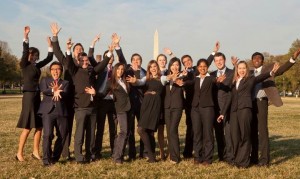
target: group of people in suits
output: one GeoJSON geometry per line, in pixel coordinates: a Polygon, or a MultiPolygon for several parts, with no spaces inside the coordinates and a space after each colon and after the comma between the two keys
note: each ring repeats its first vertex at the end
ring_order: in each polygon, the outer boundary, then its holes
{"type": "Polygon", "coordinates": [[[20,64],[23,72],[24,83],[21,115],[17,127],[23,128],[20,138],[19,147],[16,157],[17,161],[24,161],[23,151],[26,140],[31,129],[35,128],[33,158],[42,159],[44,166],[50,166],[59,160],[61,156],[66,159],[71,159],[69,148],[72,134],[73,118],[75,117],[74,155],[77,163],[85,164],[101,158],[104,128],[106,115],[108,120],[111,154],[113,161],[117,164],[123,164],[126,146],[128,143],[128,161],[135,160],[137,155],[135,143],[135,129],[141,137],[139,157],[148,159],[150,163],[157,162],[155,152],[155,132],[158,131],[158,142],[160,150],[160,157],[163,161],[168,157],[171,163],[178,164],[181,160],[178,128],[184,109],[186,118],[186,126],[185,145],[183,153],[183,158],[194,158],[194,164],[207,166],[213,163],[214,135],[216,139],[219,161],[224,161],[235,166],[245,168],[253,164],[260,166],[267,166],[270,162],[267,119],[269,101],[276,106],[281,106],[282,102],[280,98],[274,82],[274,77],[282,74],[293,66],[300,53],[300,49],[296,51],[291,59],[282,65],[277,64],[263,65],[264,58],[261,53],[255,52],[251,59],[254,69],[250,70],[248,63],[244,61],[238,61],[238,57],[231,57],[235,69],[230,69],[225,65],[226,59],[225,55],[219,51],[220,45],[218,41],[215,45],[213,51],[207,59],[200,59],[194,67],[191,55],[185,55],[180,59],[176,57],[170,49],[166,48],[165,52],[171,58],[167,66],[167,56],[163,54],[158,55],[157,59],[149,62],[146,70],[141,67],[143,57],[136,53],[131,56],[131,64],[127,63],[120,46],[120,38],[115,32],[112,36],[112,42],[102,56],[94,58],[94,48],[96,43],[100,38],[99,34],[94,38],[87,54],[80,43],[75,44],[68,38],[66,53],[62,52],[58,40],[58,35],[61,29],[56,23],[51,23],[51,30],[53,37],[48,39],[49,51],[46,59],[37,63],[39,56],[39,50],[29,46],[29,37],[30,27],[26,26],[24,31],[23,54],[20,64]],[[39,84],[40,68],[52,61],[54,54],[58,60],[50,64],[50,77],[43,78],[39,84]],[[43,157],[39,156],[39,145],[43,128],[43,157]],[[166,126],[168,153],[164,149],[164,126],[166,126]],[[55,127],[57,137],[53,151],[51,147],[55,127]],[[209,73],[208,68],[214,62],[218,70],[209,73]],[[118,57],[118,62],[114,65],[114,50],[118,57]],[[40,99],[40,93],[43,93],[43,100],[40,99]],[[85,154],[82,150],[85,143],[85,154]],[[64,71],[64,81],[61,77],[64,71]]]}

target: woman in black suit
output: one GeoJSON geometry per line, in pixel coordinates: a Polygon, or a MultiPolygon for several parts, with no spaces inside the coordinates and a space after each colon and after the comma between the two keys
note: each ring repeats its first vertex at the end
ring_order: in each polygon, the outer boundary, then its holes
{"type": "Polygon", "coordinates": [[[175,57],[170,60],[168,67],[169,74],[173,76],[171,80],[167,83],[165,89],[166,91],[164,101],[164,112],[167,131],[168,147],[170,158],[171,163],[175,164],[180,162],[180,152],[179,139],[178,128],[182,114],[183,108],[183,95],[182,80],[178,78],[181,70],[181,66],[180,59],[179,59],[175,57]]]}
{"type": "MultiPolygon", "coordinates": [[[[199,75],[195,77],[194,84],[194,93],[193,97],[192,104],[191,116],[194,136],[193,135],[194,160],[195,164],[209,165],[212,163],[213,155],[214,145],[213,124],[215,119],[214,104],[214,98],[213,94],[216,87],[216,82],[220,82],[220,81],[224,80],[224,75],[216,79],[215,77],[209,75],[208,70],[209,65],[207,59],[200,59],[197,63],[197,68],[199,75]]],[[[221,112],[221,114],[225,112],[221,112]]]]}
{"type": "MultiPolygon", "coordinates": [[[[231,105],[230,120],[231,132],[234,154],[234,162],[237,167],[248,168],[250,163],[251,141],[251,131],[252,109],[252,101],[251,94],[252,96],[254,85],[263,81],[273,75],[277,70],[279,66],[276,62],[272,70],[272,71],[262,74],[258,76],[250,76],[248,64],[244,61],[240,61],[237,65],[235,69],[235,75],[234,73],[233,83],[231,91],[231,105]]],[[[221,116],[217,119],[223,119],[223,116],[221,116]]]]}
{"type": "Polygon", "coordinates": [[[125,69],[125,64],[121,63],[118,63],[114,66],[112,74],[111,81],[108,82],[108,86],[106,87],[105,94],[107,94],[109,90],[110,91],[112,92],[116,111],[117,115],[117,120],[118,124],[120,127],[120,131],[118,135],[116,137],[114,141],[114,148],[112,157],[113,157],[114,162],[118,164],[122,164],[123,160],[124,150],[126,146],[128,135],[128,113],[131,108],[131,106],[129,96],[129,84],[126,82],[124,73],[125,69]]]}
{"type": "Polygon", "coordinates": [[[18,151],[16,156],[16,160],[20,161],[24,161],[23,151],[25,143],[30,132],[32,128],[36,128],[34,135],[34,139],[33,152],[31,156],[36,159],[41,159],[39,152],[39,147],[42,130],[42,121],[41,117],[37,115],[37,113],[41,101],[40,96],[39,84],[39,80],[41,73],[40,69],[49,63],[53,58],[53,51],[50,38],[48,36],[48,43],[49,49],[48,56],[44,60],[37,63],[36,62],[39,58],[39,50],[34,47],[29,47],[29,40],[28,36],[30,31],[30,27],[26,26],[24,30],[23,54],[21,59],[20,66],[22,70],[24,83],[23,92],[22,106],[22,110],[20,116],[17,126],[19,128],[23,128],[22,132],[19,139],[19,144],[18,151]]]}

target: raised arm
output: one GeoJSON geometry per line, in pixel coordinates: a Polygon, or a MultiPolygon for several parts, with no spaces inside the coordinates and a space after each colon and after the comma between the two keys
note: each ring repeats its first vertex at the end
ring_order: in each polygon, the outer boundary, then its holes
{"type": "Polygon", "coordinates": [[[30,28],[29,26],[25,26],[24,29],[24,33],[23,48],[23,52],[22,57],[20,63],[20,67],[22,68],[24,68],[31,63],[28,61],[29,59],[29,38],[30,28]]]}
{"type": "Polygon", "coordinates": [[[274,76],[279,68],[280,67],[279,63],[276,62],[273,67],[273,69],[269,72],[264,73],[255,77],[255,83],[258,83],[263,82],[263,81],[271,76],[274,76]]]}
{"type": "Polygon", "coordinates": [[[278,70],[276,71],[275,76],[279,76],[283,74],[283,73],[287,71],[295,64],[296,60],[300,54],[300,48],[296,51],[295,51],[293,55],[287,62],[280,66],[278,70]]]}
{"type": "MultiPolygon", "coordinates": [[[[58,60],[61,64],[62,63],[65,68],[68,66],[65,55],[64,54],[61,50],[58,39],[58,35],[61,29],[58,25],[57,23],[53,23],[50,25],[52,34],[53,35],[52,40],[53,51],[55,56],[58,60]]],[[[69,38],[68,41],[70,40],[69,38]]]]}
{"type": "Polygon", "coordinates": [[[127,63],[127,62],[125,58],[121,48],[120,45],[120,39],[122,38],[115,33],[113,33],[112,36],[112,41],[115,47],[115,50],[118,56],[119,62],[125,64],[126,67],[127,63]]]}
{"type": "Polygon", "coordinates": [[[106,54],[103,58],[103,60],[94,67],[94,72],[95,70],[96,74],[102,73],[107,65],[112,55],[114,48],[113,42],[109,47],[109,52],[107,53],[106,54]]]}
{"type": "Polygon", "coordinates": [[[96,66],[98,62],[95,60],[94,55],[94,49],[96,42],[98,42],[100,38],[100,34],[98,34],[93,40],[89,49],[88,55],[88,59],[89,59],[91,65],[94,67],[96,66]]]}
{"type": "Polygon", "coordinates": [[[173,52],[172,52],[170,48],[167,47],[163,49],[164,53],[168,55],[168,57],[169,55],[171,59],[172,58],[176,57],[173,52]]]}
{"type": "Polygon", "coordinates": [[[220,43],[218,40],[215,44],[213,51],[209,56],[207,59],[208,65],[209,66],[210,66],[214,59],[214,57],[215,53],[219,51],[220,47],[220,43]]]}
{"type": "Polygon", "coordinates": [[[51,38],[49,37],[47,37],[48,49],[48,53],[47,57],[43,60],[37,63],[36,66],[36,67],[41,68],[43,67],[53,60],[53,47],[51,42],[51,38]]]}

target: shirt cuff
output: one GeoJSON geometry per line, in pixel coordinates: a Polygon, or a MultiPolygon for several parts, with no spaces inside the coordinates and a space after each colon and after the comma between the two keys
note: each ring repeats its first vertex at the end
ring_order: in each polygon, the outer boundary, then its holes
{"type": "Polygon", "coordinates": [[[51,42],[55,42],[58,41],[58,37],[57,36],[53,36],[51,40],[53,41],[51,42]]]}
{"type": "Polygon", "coordinates": [[[119,47],[115,47],[115,50],[120,50],[121,49],[120,45],[119,47]]]}
{"type": "Polygon", "coordinates": [[[113,54],[109,51],[106,55],[108,55],[106,56],[110,58],[112,55],[113,54]]]}
{"type": "Polygon", "coordinates": [[[29,39],[25,39],[24,37],[23,42],[28,43],[29,43],[29,39]]]}
{"type": "Polygon", "coordinates": [[[48,47],[48,52],[53,52],[53,47],[48,47]]]}
{"type": "Polygon", "coordinates": [[[94,48],[93,44],[92,46],[91,44],[90,48],[94,48]]]}
{"type": "Polygon", "coordinates": [[[71,55],[71,51],[69,50],[66,51],[67,55],[71,55]]]}
{"type": "Polygon", "coordinates": [[[291,62],[289,63],[295,63],[297,61],[295,60],[291,57],[289,61],[291,62]]]}
{"type": "Polygon", "coordinates": [[[210,54],[214,56],[215,54],[215,52],[213,52],[210,54]]]}

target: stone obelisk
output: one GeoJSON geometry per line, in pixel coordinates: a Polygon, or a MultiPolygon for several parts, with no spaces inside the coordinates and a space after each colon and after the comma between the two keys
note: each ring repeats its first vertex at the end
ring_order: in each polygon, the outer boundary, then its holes
{"type": "Polygon", "coordinates": [[[159,52],[159,40],[157,28],[154,34],[154,47],[153,54],[153,58],[155,61],[157,57],[159,52]]]}

